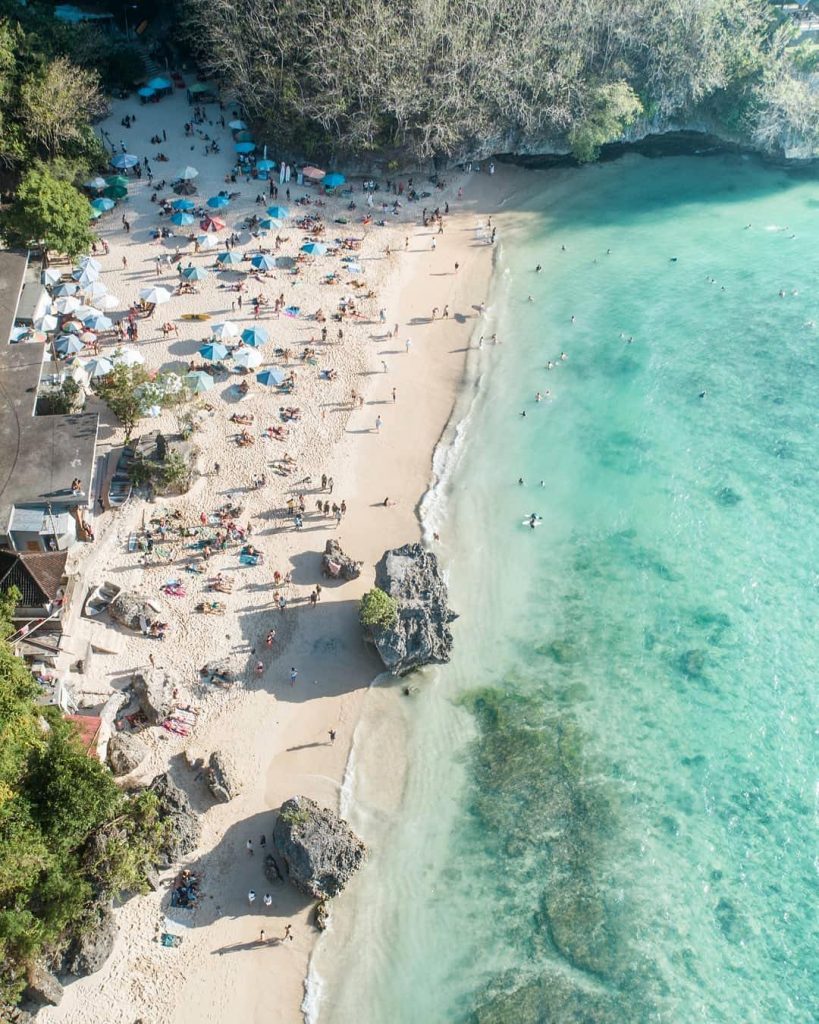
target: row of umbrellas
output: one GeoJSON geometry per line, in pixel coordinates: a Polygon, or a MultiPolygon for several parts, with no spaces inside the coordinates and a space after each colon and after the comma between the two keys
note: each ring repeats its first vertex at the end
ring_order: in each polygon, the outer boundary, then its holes
{"type": "MultiPolygon", "coordinates": [[[[201,393],[211,390],[214,386],[214,378],[208,373],[204,371],[194,371],[184,375],[184,383],[192,393],[201,393]]],[[[272,369],[266,369],[256,375],[256,380],[264,386],[269,387],[279,386],[285,381],[285,375],[280,370],[272,369]]]]}

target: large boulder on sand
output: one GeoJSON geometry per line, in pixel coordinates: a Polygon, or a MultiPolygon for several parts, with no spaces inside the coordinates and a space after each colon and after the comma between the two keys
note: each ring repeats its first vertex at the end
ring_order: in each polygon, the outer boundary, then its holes
{"type": "Polygon", "coordinates": [[[329,538],[325,546],[325,552],[322,558],[322,571],[325,576],[353,580],[359,577],[363,563],[352,559],[344,553],[338,541],[329,538]]]}
{"type": "Polygon", "coordinates": [[[140,632],[142,631],[144,622],[149,622],[155,619],[160,608],[155,599],[135,591],[122,590],[114,599],[108,607],[109,614],[112,619],[129,629],[140,632]]]}
{"type": "Polygon", "coordinates": [[[277,851],[287,868],[290,880],[298,889],[310,896],[321,900],[338,895],[366,858],[366,847],[345,822],[334,813],[302,795],[287,800],[282,806],[273,831],[273,840],[277,851]]]}
{"type": "Polygon", "coordinates": [[[375,585],[395,600],[398,611],[396,621],[390,626],[369,627],[366,638],[374,643],[387,669],[394,674],[401,676],[423,665],[450,661],[453,640],[449,625],[457,616],[449,609],[447,588],[440,574],[437,556],[415,542],[386,552],[376,566],[375,585]]]}
{"type": "Polygon", "coordinates": [[[64,970],[71,975],[84,976],[97,972],[104,964],[112,952],[117,929],[114,915],[111,905],[107,903],[100,903],[95,905],[84,920],[81,928],[67,949],[63,962],[64,970]]]}
{"type": "Polygon", "coordinates": [[[144,673],[135,674],[132,681],[132,687],[138,701],[141,710],[151,724],[158,725],[173,711],[173,695],[174,685],[163,669],[154,668],[144,673]]]}
{"type": "Polygon", "coordinates": [[[170,819],[171,826],[168,830],[166,840],[161,850],[161,866],[169,866],[197,848],[201,838],[201,825],[190,805],[187,795],[175,784],[166,772],[154,778],[149,788],[157,797],[159,817],[163,819],[170,819]]]}
{"type": "Polygon", "coordinates": [[[137,769],[147,756],[148,751],[144,744],[134,735],[125,732],[115,734],[108,743],[108,761],[112,771],[115,776],[125,775],[137,769]]]}
{"type": "Polygon", "coordinates": [[[205,774],[205,781],[211,793],[217,801],[228,802],[241,792],[241,784],[234,765],[224,754],[215,750],[210,756],[205,774]]]}
{"type": "Polygon", "coordinates": [[[48,1005],[58,1006],[61,1001],[63,994],[63,988],[58,979],[41,964],[32,964],[27,970],[27,983],[22,997],[26,1003],[36,1007],[48,1005]]]}

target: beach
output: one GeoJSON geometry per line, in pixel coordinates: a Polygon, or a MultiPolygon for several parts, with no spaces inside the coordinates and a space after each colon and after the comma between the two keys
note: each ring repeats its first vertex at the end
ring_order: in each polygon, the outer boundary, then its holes
{"type": "MultiPolygon", "coordinates": [[[[193,295],[175,296],[140,327],[139,349],[149,369],[184,371],[214,324],[229,319],[242,328],[261,324],[271,335],[262,365],[284,366],[272,349],[289,347],[297,382],[289,402],[301,409],[284,442],[262,436],[284,400],[254,384],[240,404],[235,397],[236,374],[220,380],[198,405],[197,465],[192,488],[184,495],[97,514],[94,546],[74,553],[68,569],[89,586],[107,579],[160,596],[169,631],[164,643],[119,632],[115,657],[96,657],[73,687],[99,700],[153,662],[175,681],[179,702],[198,708],[194,726],[186,737],[156,728],[143,730],[151,756],[125,784],[138,786],[164,770],[186,791],[203,825],[202,843],[189,859],[163,875],[158,891],[131,899],[117,911],[118,932],[113,954],[100,972],[67,986],[62,1004],[39,1014],[47,1024],[245,1020],[298,1021],[309,957],[317,934],[310,922],[311,904],[288,885],[264,881],[262,835],[269,841],[275,809],[290,796],[301,793],[336,810],[351,742],[366,690],[381,671],[379,659],[361,641],[356,600],[372,585],[373,565],[386,549],[420,538],[417,504],[429,484],[433,450],[450,416],[471,340],[480,327],[494,255],[485,224],[519,183],[517,171],[454,176],[423,202],[403,204],[398,216],[386,214],[387,226],[363,229],[364,195],[354,182],[355,212],[345,210],[350,198],[328,199],[324,208],[294,206],[299,195],[318,196],[319,191],[290,183],[291,199],[268,200],[290,206],[280,253],[295,257],[305,233],[292,223],[297,214],[322,212],[329,234],[363,238],[356,256],[366,288],[322,282],[339,261],[319,257],[303,265],[297,281],[281,270],[248,285],[242,310],[229,286],[246,275],[212,272],[193,295]],[[214,553],[203,576],[184,571],[192,556],[182,543],[165,542],[169,558],[128,550],[128,538],[165,509],[194,525],[230,500],[243,508],[236,521],[252,526],[252,542],[264,554],[264,564],[240,568],[237,548],[214,553]],[[242,793],[227,804],[214,804],[192,763],[217,749],[227,755],[242,780],[242,793]],[[167,918],[168,887],[181,866],[201,876],[203,896],[195,913],[167,918]],[[360,579],[343,585],[320,577],[320,556],[330,537],[365,565],[360,579]],[[217,572],[233,580],[224,616],[199,615],[193,610],[217,572]],[[240,680],[231,690],[202,689],[198,671],[206,661],[227,657],[240,680]],[[276,318],[266,304],[255,322],[248,296],[259,290],[301,312],[276,318]],[[373,291],[374,297],[357,299],[361,317],[338,324],[328,319],[341,297],[373,291]],[[431,209],[450,203],[443,234],[420,224],[423,203],[431,209]],[[230,414],[253,415],[253,444],[239,448],[230,414]],[[273,570],[293,573],[283,612],[273,605],[273,570]],[[303,493],[306,507],[303,529],[294,529],[284,503],[303,493]],[[314,510],[319,494],[348,508],[339,522],[314,510]],[[184,937],[178,949],[165,949],[157,939],[166,926],[184,937]],[[185,597],[162,597],[159,589],[171,578],[182,579],[185,597]],[[320,306],[328,316],[327,344],[310,314],[320,306]],[[248,890],[272,895],[272,906],[248,905],[248,890]],[[192,324],[179,318],[191,312],[209,312],[211,321],[192,324]],[[278,474],[285,451],[295,462],[290,475],[278,474]],[[305,345],[316,350],[315,364],[298,358],[305,345]],[[333,493],[319,487],[322,473],[334,479],[333,493]],[[167,321],[180,331],[164,339],[159,329],[167,321]],[[308,599],[317,582],[324,587],[315,606],[308,599]],[[293,942],[281,942],[286,923],[292,925],[293,942]],[[350,220],[342,229],[331,222],[343,212],[350,220]],[[269,630],[277,631],[272,648],[264,642],[269,630]]],[[[197,129],[220,141],[221,153],[204,156],[204,142],[182,131],[191,109],[179,94],[146,107],[119,100],[102,128],[134,154],[151,158],[155,181],[190,164],[199,169],[197,201],[220,192],[233,159],[231,133],[217,125],[215,104],[197,129]],[[124,115],[137,113],[132,128],[119,127],[124,115]],[[160,149],[169,162],[152,163],[160,149]],[[165,132],[160,146],[148,139],[165,132]]],[[[97,223],[111,253],[100,257],[103,283],[128,306],[142,287],[177,285],[176,263],[156,269],[155,256],[175,250],[175,244],[151,238],[158,212],[145,177],[129,185],[129,201],[97,223]]],[[[255,198],[268,184],[241,179],[229,189],[241,193],[222,215],[229,229],[246,215],[262,211],[255,198]]],[[[87,407],[101,411],[100,448],[121,446],[125,434],[102,403],[92,397],[87,407]]],[[[175,434],[181,408],[141,422],[139,429],[175,434]]],[[[206,255],[189,245],[179,252],[183,264],[210,267],[221,246],[206,255]]],[[[244,232],[235,251],[256,251],[259,245],[244,232]]],[[[71,615],[78,643],[87,624],[71,615]]]]}

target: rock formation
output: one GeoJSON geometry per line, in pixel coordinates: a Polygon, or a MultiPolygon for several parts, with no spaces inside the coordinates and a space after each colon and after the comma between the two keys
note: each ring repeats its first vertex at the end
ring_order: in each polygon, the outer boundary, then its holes
{"type": "Polygon", "coordinates": [[[138,673],[133,676],[132,686],[141,710],[151,725],[158,725],[168,716],[173,709],[173,693],[174,685],[164,671],[160,669],[153,669],[145,673],[138,673]]]}
{"type": "Polygon", "coordinates": [[[156,618],[158,605],[155,599],[134,591],[122,591],[111,603],[108,607],[109,616],[117,622],[129,629],[136,631],[142,631],[144,622],[149,622],[156,618]]]}
{"type": "Polygon", "coordinates": [[[198,846],[201,836],[201,824],[192,810],[186,794],[175,785],[166,772],[154,778],[149,788],[157,796],[159,803],[159,814],[162,819],[170,819],[171,824],[166,841],[161,851],[163,861],[162,866],[169,866],[177,861],[183,856],[191,852],[198,846]]]}
{"type": "Polygon", "coordinates": [[[207,768],[205,772],[205,781],[211,793],[218,802],[228,802],[241,792],[241,784],[234,766],[222,752],[214,751],[210,756],[207,768]]]}
{"type": "Polygon", "coordinates": [[[273,840],[277,851],[287,867],[290,880],[300,891],[320,900],[333,897],[341,891],[366,857],[366,847],[345,822],[332,812],[303,796],[295,796],[282,805],[273,832],[273,840]]]}
{"type": "Polygon", "coordinates": [[[363,563],[352,559],[344,553],[338,541],[331,539],[326,542],[325,552],[322,558],[322,571],[325,576],[341,578],[345,580],[352,580],[359,577],[363,563]]]}
{"type": "Polygon", "coordinates": [[[314,924],[318,931],[325,931],[329,923],[330,913],[330,908],[328,900],[321,900],[316,905],[314,909],[314,924]]]}
{"type": "Polygon", "coordinates": [[[144,760],[148,753],[147,747],[135,736],[125,732],[114,734],[109,742],[108,747],[108,761],[114,775],[119,776],[127,774],[135,770],[144,760]]]}
{"type": "Polygon", "coordinates": [[[113,911],[110,903],[97,903],[91,910],[87,918],[67,949],[63,962],[63,968],[66,973],[77,976],[85,976],[99,971],[112,952],[117,929],[113,911]]]}
{"type": "Polygon", "coordinates": [[[429,664],[447,663],[450,659],[453,641],[449,625],[457,616],[449,609],[447,588],[440,575],[437,556],[417,543],[386,551],[376,566],[375,585],[397,601],[398,617],[394,625],[371,628],[369,637],[375,645],[387,669],[396,675],[402,676],[414,669],[429,664]]]}
{"type": "Polygon", "coordinates": [[[23,994],[23,1001],[33,1007],[41,1007],[47,1005],[59,1005],[63,995],[63,987],[55,976],[48,971],[43,964],[34,964],[29,967],[27,975],[27,984],[23,994]]]}

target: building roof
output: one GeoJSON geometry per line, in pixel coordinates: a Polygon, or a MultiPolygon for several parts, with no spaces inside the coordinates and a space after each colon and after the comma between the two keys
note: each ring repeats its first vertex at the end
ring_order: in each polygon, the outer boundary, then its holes
{"type": "Polygon", "coordinates": [[[71,415],[33,416],[44,353],[42,344],[28,342],[16,345],[0,345],[0,533],[6,532],[13,506],[42,506],[49,502],[62,506],[87,505],[91,487],[98,421],[97,413],[71,415]],[[82,494],[72,494],[71,482],[79,477],[82,487],[82,494]]]}
{"type": "Polygon", "coordinates": [[[14,585],[22,593],[18,606],[26,608],[35,608],[51,604],[56,598],[65,574],[67,552],[31,552],[15,553],[0,550],[0,592],[5,593],[14,585]]]}
{"type": "Polygon", "coordinates": [[[25,277],[28,260],[28,255],[25,251],[0,250],[0,345],[9,341],[16,316],[21,291],[25,277]]]}

